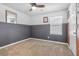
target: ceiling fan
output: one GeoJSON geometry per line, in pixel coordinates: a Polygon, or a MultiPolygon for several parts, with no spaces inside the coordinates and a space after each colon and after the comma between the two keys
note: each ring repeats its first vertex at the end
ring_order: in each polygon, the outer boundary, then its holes
{"type": "Polygon", "coordinates": [[[39,5],[35,3],[31,3],[29,4],[33,7],[32,8],[28,10],[31,11],[34,9],[39,8],[44,8],[46,6],[44,5],[39,5]]]}

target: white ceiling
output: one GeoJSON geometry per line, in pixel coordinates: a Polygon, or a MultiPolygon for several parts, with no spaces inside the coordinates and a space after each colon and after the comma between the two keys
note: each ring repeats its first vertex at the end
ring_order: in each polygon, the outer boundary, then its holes
{"type": "Polygon", "coordinates": [[[35,15],[43,13],[52,12],[62,10],[67,9],[69,5],[68,3],[38,3],[36,4],[41,4],[45,5],[45,8],[37,8],[37,9],[30,12],[29,11],[30,7],[31,9],[31,5],[28,3],[5,3],[5,5],[6,5],[13,8],[25,13],[28,13],[30,15],[35,15]]]}

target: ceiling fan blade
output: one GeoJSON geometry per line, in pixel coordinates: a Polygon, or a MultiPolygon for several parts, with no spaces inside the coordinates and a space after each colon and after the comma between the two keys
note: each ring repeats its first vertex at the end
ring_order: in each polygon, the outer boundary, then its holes
{"type": "MultiPolygon", "coordinates": [[[[35,3],[30,3],[31,6],[34,6],[38,8],[44,8],[46,6],[44,5],[38,5],[35,3]]],[[[32,11],[32,7],[31,9],[28,10],[31,11],[32,11]]]]}
{"type": "Polygon", "coordinates": [[[33,6],[36,6],[36,3],[29,3],[33,6]]]}
{"type": "Polygon", "coordinates": [[[36,5],[36,7],[43,8],[46,6],[44,5],[36,5]]]}

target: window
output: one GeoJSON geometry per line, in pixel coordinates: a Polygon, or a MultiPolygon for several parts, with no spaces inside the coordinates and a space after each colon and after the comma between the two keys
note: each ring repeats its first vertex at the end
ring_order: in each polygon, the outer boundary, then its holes
{"type": "Polygon", "coordinates": [[[62,35],[62,16],[59,16],[55,17],[50,17],[50,34],[58,35],[62,35]]]}

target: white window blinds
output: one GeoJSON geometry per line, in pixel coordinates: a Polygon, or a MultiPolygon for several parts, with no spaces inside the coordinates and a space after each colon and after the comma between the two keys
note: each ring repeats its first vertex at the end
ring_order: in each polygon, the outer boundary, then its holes
{"type": "Polygon", "coordinates": [[[58,35],[62,35],[62,16],[59,16],[55,17],[50,17],[50,34],[58,35]]]}

